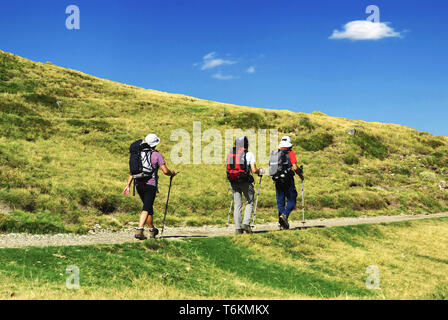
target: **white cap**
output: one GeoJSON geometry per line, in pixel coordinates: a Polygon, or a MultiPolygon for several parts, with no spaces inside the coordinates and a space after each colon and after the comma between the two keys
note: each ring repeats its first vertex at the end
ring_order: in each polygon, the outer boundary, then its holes
{"type": "Polygon", "coordinates": [[[288,148],[292,147],[291,138],[288,136],[283,136],[281,139],[281,141],[279,145],[279,149],[282,148],[288,148]]]}
{"type": "Polygon", "coordinates": [[[154,147],[160,143],[160,139],[158,138],[156,134],[148,134],[145,139],[144,141],[151,147],[154,147]]]}
{"type": "Polygon", "coordinates": [[[242,136],[244,137],[237,138],[236,141],[236,147],[241,148],[243,148],[245,144],[244,143],[246,138],[247,140],[247,145],[249,148],[249,142],[247,138],[248,137],[242,136]]]}

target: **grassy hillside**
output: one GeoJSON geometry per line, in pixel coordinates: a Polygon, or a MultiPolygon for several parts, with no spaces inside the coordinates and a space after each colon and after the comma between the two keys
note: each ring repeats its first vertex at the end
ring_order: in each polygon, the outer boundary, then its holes
{"type": "Polygon", "coordinates": [[[444,218],[387,224],[302,230],[232,237],[200,238],[183,241],[149,240],[137,243],[79,247],[58,247],[11,249],[0,249],[0,292],[4,294],[4,298],[33,299],[243,299],[299,299],[303,298],[322,299],[448,299],[448,280],[446,273],[448,254],[446,236],[448,229],[448,219],[444,218]],[[65,271],[70,264],[79,267],[80,290],[68,290],[65,283],[68,276],[65,271]],[[380,290],[366,289],[366,280],[369,275],[365,270],[370,266],[378,266],[380,290]]]}
{"type": "MultiPolygon", "coordinates": [[[[398,125],[365,122],[331,117],[315,111],[310,114],[242,107],[144,89],[100,79],[75,71],[62,68],[49,63],[37,63],[0,51],[0,218],[0,231],[57,232],[84,232],[99,222],[103,227],[118,228],[137,219],[140,205],[139,199],[120,195],[127,177],[129,144],[151,132],[157,133],[162,140],[159,150],[166,156],[169,166],[183,173],[175,178],[167,224],[175,225],[225,224],[230,197],[223,165],[183,165],[173,166],[170,161],[171,148],[177,143],[169,141],[172,130],[182,128],[192,133],[193,121],[202,121],[202,132],[211,128],[217,129],[224,135],[224,130],[232,128],[251,129],[265,129],[274,128],[293,137],[296,153],[305,167],[308,218],[325,217],[430,212],[447,210],[448,191],[439,189],[437,185],[441,180],[447,180],[448,166],[448,138],[429,134],[398,125]],[[349,135],[346,131],[355,128],[356,135],[349,135]]],[[[268,177],[263,184],[257,216],[259,222],[276,220],[274,189],[268,177]]],[[[162,177],[155,210],[161,214],[167,189],[168,178],[162,177]]]]}

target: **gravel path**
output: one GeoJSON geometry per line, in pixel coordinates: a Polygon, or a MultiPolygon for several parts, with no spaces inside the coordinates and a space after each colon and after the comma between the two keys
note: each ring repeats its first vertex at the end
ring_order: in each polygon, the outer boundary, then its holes
{"type": "MultiPolygon", "coordinates": [[[[13,233],[0,235],[0,248],[14,248],[32,246],[62,246],[122,243],[132,241],[138,241],[133,239],[134,228],[118,231],[90,231],[87,235],[66,234],[44,235],[18,234],[13,233]]],[[[297,229],[317,227],[328,227],[391,222],[422,219],[444,217],[448,217],[448,212],[446,213],[411,215],[363,217],[355,218],[343,218],[323,219],[307,220],[304,225],[299,221],[290,221],[290,229],[297,229]]],[[[234,234],[233,224],[228,227],[207,226],[199,227],[178,227],[174,228],[166,227],[163,238],[170,240],[180,240],[184,238],[199,237],[228,236],[234,234]]],[[[260,233],[278,230],[278,223],[270,223],[268,224],[258,225],[253,229],[255,233],[260,233]]]]}

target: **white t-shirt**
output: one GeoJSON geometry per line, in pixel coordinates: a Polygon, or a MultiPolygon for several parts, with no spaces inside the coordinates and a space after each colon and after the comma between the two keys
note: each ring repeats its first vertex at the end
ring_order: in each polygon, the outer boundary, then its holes
{"type": "Polygon", "coordinates": [[[248,165],[250,166],[252,164],[256,164],[256,160],[254,154],[251,152],[247,152],[246,155],[246,160],[248,165]]]}

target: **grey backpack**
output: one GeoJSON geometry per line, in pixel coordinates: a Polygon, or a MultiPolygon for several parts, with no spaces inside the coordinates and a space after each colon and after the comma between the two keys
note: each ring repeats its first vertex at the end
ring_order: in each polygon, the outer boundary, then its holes
{"type": "Polygon", "coordinates": [[[294,176],[294,171],[292,170],[292,166],[289,155],[288,150],[280,150],[272,151],[270,156],[269,169],[269,174],[272,178],[274,182],[284,183],[290,180],[290,178],[294,176]]]}

